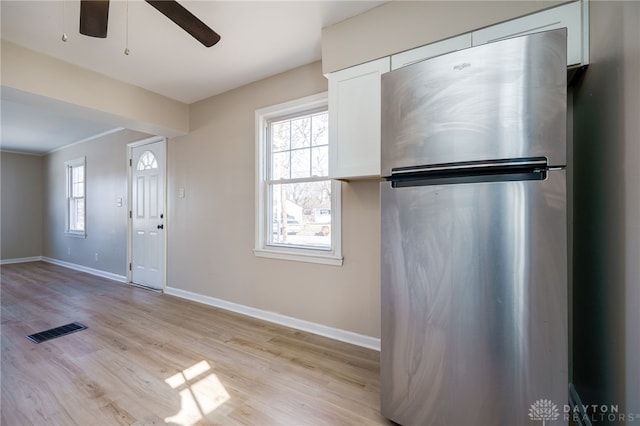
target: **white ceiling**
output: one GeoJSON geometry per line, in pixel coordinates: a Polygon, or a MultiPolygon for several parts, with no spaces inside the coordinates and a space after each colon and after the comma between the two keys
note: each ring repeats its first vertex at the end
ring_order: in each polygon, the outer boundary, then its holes
{"type": "MultiPolygon", "coordinates": [[[[127,2],[120,0],[111,0],[107,39],[99,39],[80,35],[78,29],[80,0],[52,1],[11,1],[1,0],[1,38],[25,47],[188,104],[320,59],[321,55],[321,29],[380,5],[383,1],[207,1],[180,0],[181,4],[222,36],[221,41],[211,48],[206,48],[143,0],[128,0],[128,10],[130,55],[125,55],[127,2]],[[61,42],[62,32],[68,33],[68,42],[61,42]]],[[[14,99],[7,99],[3,90],[2,109],[2,149],[7,150],[44,153],[61,146],[79,141],[111,129],[103,123],[88,121],[43,108],[21,104],[14,99]],[[44,138],[48,142],[36,147],[44,138]]]]}

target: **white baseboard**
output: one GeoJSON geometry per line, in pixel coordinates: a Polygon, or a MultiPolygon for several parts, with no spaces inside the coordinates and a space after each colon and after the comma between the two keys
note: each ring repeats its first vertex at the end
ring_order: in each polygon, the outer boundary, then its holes
{"type": "Polygon", "coordinates": [[[124,283],[127,283],[127,277],[120,275],[104,271],[91,268],[84,266],[63,261],[56,259],[45,257],[43,257],[39,260],[49,263],[86,273],[124,283]]]}
{"type": "Polygon", "coordinates": [[[36,256],[32,257],[19,258],[9,259],[4,259],[0,260],[0,265],[12,264],[23,263],[31,262],[42,261],[43,258],[40,256],[36,256]]]}
{"type": "Polygon", "coordinates": [[[380,351],[380,339],[307,321],[272,312],[259,309],[180,289],[169,287],[165,287],[164,292],[167,294],[227,310],[288,327],[308,332],[374,350],[380,351]]]}

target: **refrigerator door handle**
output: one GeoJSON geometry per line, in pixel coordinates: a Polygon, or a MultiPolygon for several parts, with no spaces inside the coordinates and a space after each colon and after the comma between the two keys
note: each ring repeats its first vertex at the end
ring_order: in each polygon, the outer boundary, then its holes
{"type": "Polygon", "coordinates": [[[476,161],[457,163],[450,163],[408,167],[393,168],[391,172],[391,178],[413,175],[449,174],[462,175],[502,173],[529,171],[539,171],[548,169],[547,158],[543,157],[537,157],[535,158],[524,158],[501,160],[476,161]]]}

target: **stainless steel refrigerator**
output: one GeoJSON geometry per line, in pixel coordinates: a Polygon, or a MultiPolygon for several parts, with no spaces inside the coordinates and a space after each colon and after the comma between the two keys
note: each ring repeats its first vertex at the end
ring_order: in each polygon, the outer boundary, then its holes
{"type": "Polygon", "coordinates": [[[382,171],[386,181],[381,184],[381,292],[382,314],[381,361],[381,407],[383,416],[403,425],[500,425],[565,424],[563,408],[568,398],[568,371],[566,135],[566,30],[562,29],[510,39],[451,53],[395,70],[382,76],[382,171]]]}

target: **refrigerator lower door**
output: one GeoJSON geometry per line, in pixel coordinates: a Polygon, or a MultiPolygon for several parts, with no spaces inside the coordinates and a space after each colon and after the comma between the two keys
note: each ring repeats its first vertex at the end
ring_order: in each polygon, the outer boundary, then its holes
{"type": "Polygon", "coordinates": [[[546,180],[493,182],[392,188],[389,182],[382,183],[381,277],[382,325],[381,352],[381,406],[383,416],[403,425],[529,425],[532,421],[555,420],[554,424],[566,424],[563,409],[568,400],[567,261],[567,231],[565,171],[550,171],[546,180]]]}

